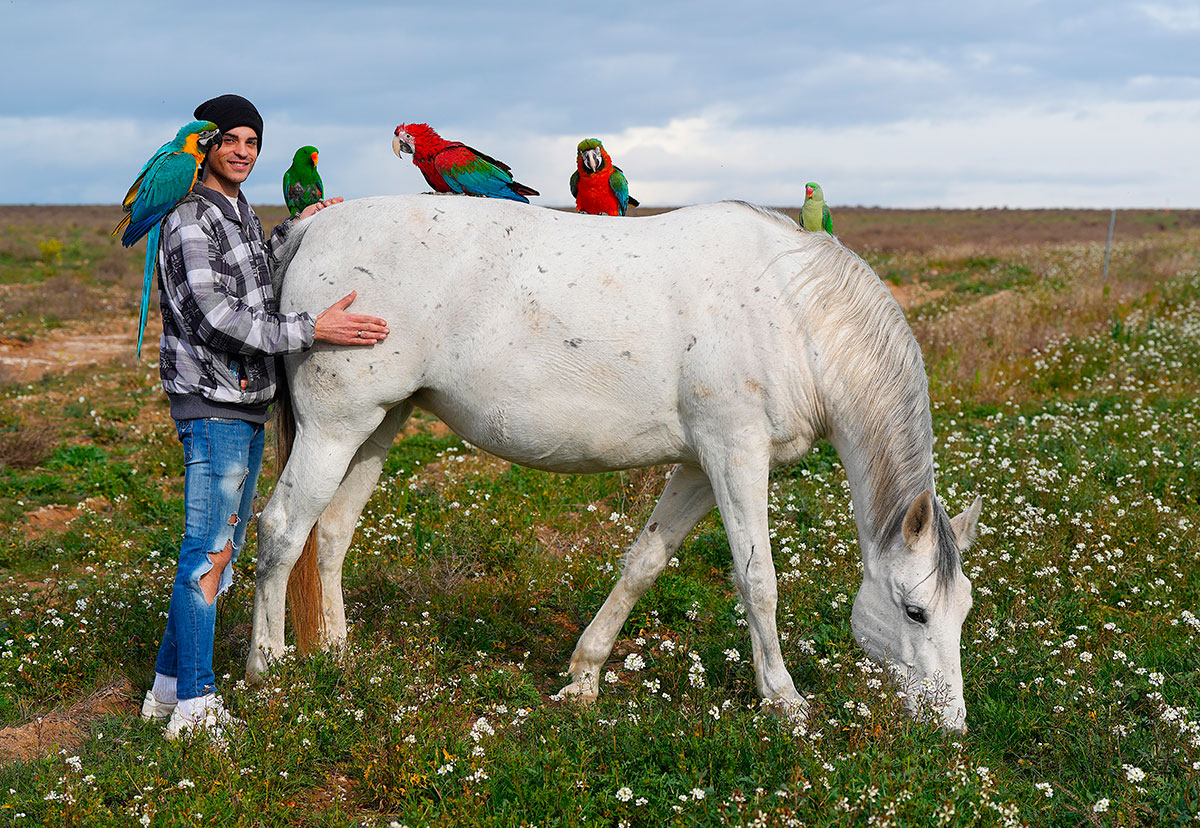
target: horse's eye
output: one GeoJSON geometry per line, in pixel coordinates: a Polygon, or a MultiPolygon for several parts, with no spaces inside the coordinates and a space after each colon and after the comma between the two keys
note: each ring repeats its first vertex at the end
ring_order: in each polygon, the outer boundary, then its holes
{"type": "Polygon", "coordinates": [[[923,624],[927,622],[927,616],[924,609],[913,605],[905,605],[905,610],[908,617],[915,622],[923,624]]]}

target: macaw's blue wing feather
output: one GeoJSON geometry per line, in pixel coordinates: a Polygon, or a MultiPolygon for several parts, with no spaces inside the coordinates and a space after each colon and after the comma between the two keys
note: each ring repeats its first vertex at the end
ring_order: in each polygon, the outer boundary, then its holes
{"type": "Polygon", "coordinates": [[[449,187],[455,192],[484,197],[508,199],[528,203],[528,199],[518,191],[521,185],[515,185],[508,165],[461,144],[455,144],[439,152],[435,161],[436,166],[449,187]]]}
{"type": "Polygon", "coordinates": [[[135,183],[137,190],[130,208],[130,222],[122,237],[122,244],[127,247],[132,245],[161,220],[192,189],[198,170],[198,164],[192,155],[182,152],[170,152],[156,157],[135,183]]]}
{"type": "Polygon", "coordinates": [[[620,210],[620,215],[625,216],[629,202],[629,191],[627,178],[619,168],[614,167],[613,171],[609,179],[610,186],[618,202],[620,210]]]}
{"type": "Polygon", "coordinates": [[[481,158],[478,158],[467,164],[456,164],[449,167],[442,175],[455,192],[465,192],[472,195],[513,200],[528,203],[528,199],[512,189],[513,181],[512,177],[508,172],[481,158]]]}
{"type": "Polygon", "coordinates": [[[143,339],[144,330],[148,316],[148,305],[156,266],[160,232],[160,224],[155,223],[148,232],[143,287],[140,308],[136,354],[139,358],[143,339]]]}

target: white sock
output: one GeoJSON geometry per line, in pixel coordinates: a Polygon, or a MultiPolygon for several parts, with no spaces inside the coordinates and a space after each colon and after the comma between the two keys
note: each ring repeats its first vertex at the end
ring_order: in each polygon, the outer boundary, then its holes
{"type": "Polygon", "coordinates": [[[159,702],[168,704],[177,702],[177,678],[156,672],[154,682],[152,689],[153,694],[159,702]]]}
{"type": "Polygon", "coordinates": [[[189,720],[199,720],[203,718],[207,707],[212,706],[215,702],[215,694],[211,693],[209,694],[189,699],[183,699],[178,701],[176,709],[180,717],[189,720]]]}

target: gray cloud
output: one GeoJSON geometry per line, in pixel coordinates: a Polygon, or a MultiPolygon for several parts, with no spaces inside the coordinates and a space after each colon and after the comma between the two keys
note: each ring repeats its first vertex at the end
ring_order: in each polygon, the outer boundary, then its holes
{"type": "Polygon", "coordinates": [[[17,3],[6,10],[0,33],[0,70],[10,79],[0,97],[0,202],[115,202],[148,154],[171,135],[201,99],[232,90],[256,100],[267,122],[263,156],[246,190],[257,201],[280,201],[279,179],[296,145],[312,142],[322,149],[322,173],[332,188],[349,196],[423,190],[421,179],[387,150],[389,130],[401,121],[424,121],[512,164],[520,179],[546,192],[543,203],[565,204],[575,141],[595,134],[627,153],[617,158],[638,191],[666,203],[736,196],[767,202],[795,201],[796,179],[824,178],[830,200],[868,204],[1104,204],[1113,181],[1137,179],[1144,203],[1196,204],[1200,172],[1186,153],[1139,160],[1133,146],[1173,147],[1181,130],[1193,129],[1200,78],[1192,53],[1200,16],[1194,3],[1052,3],[1029,0],[985,4],[868,2],[822,13],[802,4],[614,1],[599,7],[545,2],[515,4],[348,2],[335,5],[301,0],[216,8],[133,1],[115,9],[84,2],[17,3]],[[1112,129],[1132,142],[1123,148],[1085,129],[1112,129]],[[1106,147],[1102,160],[1079,147],[1106,147]],[[943,154],[927,161],[930,145],[943,154]]]}

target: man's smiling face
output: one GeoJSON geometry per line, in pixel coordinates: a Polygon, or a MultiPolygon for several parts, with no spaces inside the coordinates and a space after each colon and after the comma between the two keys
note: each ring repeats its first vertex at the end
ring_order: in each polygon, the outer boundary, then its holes
{"type": "Polygon", "coordinates": [[[236,190],[252,171],[258,155],[258,138],[254,130],[247,126],[238,126],[222,133],[219,141],[206,155],[206,168],[208,174],[216,177],[236,190]]]}

